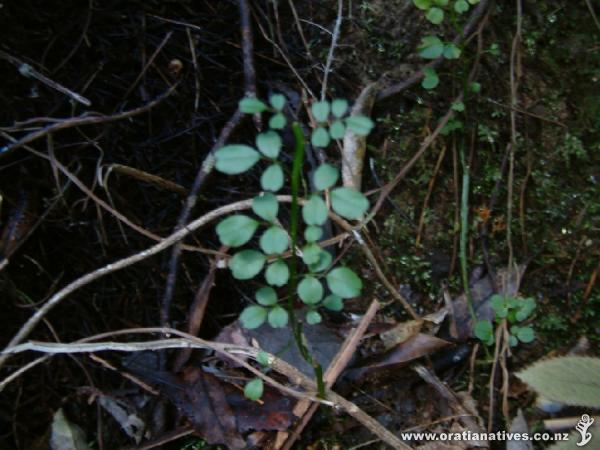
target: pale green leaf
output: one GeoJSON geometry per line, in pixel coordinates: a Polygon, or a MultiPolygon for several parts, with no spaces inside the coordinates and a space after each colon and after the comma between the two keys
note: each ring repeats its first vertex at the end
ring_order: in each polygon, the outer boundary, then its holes
{"type": "Polygon", "coordinates": [[[279,204],[275,195],[269,192],[265,192],[255,197],[252,202],[252,208],[254,213],[263,219],[272,222],[276,219],[278,212],[279,204]]]}
{"type": "Polygon", "coordinates": [[[288,313],[285,309],[280,306],[275,306],[277,307],[272,308],[268,315],[268,321],[270,325],[274,328],[280,328],[285,327],[288,323],[289,318],[288,313]]]}
{"type": "Polygon", "coordinates": [[[278,300],[277,295],[274,289],[270,287],[262,287],[257,290],[255,294],[255,298],[257,302],[261,305],[266,306],[272,306],[277,304],[278,300]]]}
{"type": "Polygon", "coordinates": [[[262,269],[266,260],[266,256],[261,252],[254,250],[242,250],[234,255],[229,261],[229,267],[234,277],[240,280],[247,280],[256,276],[262,269]]]}
{"type": "Polygon", "coordinates": [[[265,132],[258,134],[256,138],[256,143],[257,147],[263,154],[269,158],[277,158],[281,149],[282,145],[282,141],[280,135],[274,131],[270,130],[265,132]]]}
{"type": "Polygon", "coordinates": [[[446,59],[457,59],[459,58],[461,54],[461,50],[458,46],[453,43],[449,43],[445,45],[444,49],[443,54],[446,59]]]}
{"type": "Polygon", "coordinates": [[[421,43],[418,48],[420,56],[426,59],[436,59],[443,55],[444,47],[444,43],[436,36],[426,36],[422,38],[421,43]]]}
{"type": "Polygon", "coordinates": [[[319,101],[321,102],[316,102],[312,104],[311,109],[313,116],[317,122],[322,123],[327,122],[330,111],[330,106],[329,102],[325,101],[319,101]]]}
{"type": "Polygon", "coordinates": [[[339,178],[339,170],[335,167],[326,163],[319,166],[314,173],[313,177],[313,181],[315,188],[320,191],[323,190],[328,189],[336,184],[339,178]]]}
{"type": "Polygon", "coordinates": [[[334,116],[334,117],[339,118],[343,117],[346,113],[348,110],[348,102],[344,99],[334,99],[331,106],[331,111],[334,116]]]}
{"type": "Polygon", "coordinates": [[[333,258],[330,252],[323,249],[320,250],[318,261],[313,264],[308,265],[311,272],[321,272],[327,270],[331,265],[333,258]]]}
{"type": "Polygon", "coordinates": [[[245,308],[242,312],[240,316],[240,320],[244,328],[253,329],[260,327],[265,321],[267,317],[267,309],[261,306],[252,305],[245,308]]]}
{"type": "Polygon", "coordinates": [[[346,129],[344,123],[340,120],[335,120],[330,126],[329,131],[330,137],[333,139],[343,139],[345,134],[346,129]]]}
{"type": "Polygon", "coordinates": [[[327,147],[330,142],[330,137],[328,131],[323,127],[317,127],[312,131],[311,138],[311,144],[315,147],[327,147]]]}
{"type": "Polygon", "coordinates": [[[284,114],[282,113],[277,113],[272,116],[269,120],[269,128],[273,129],[274,130],[280,130],[284,128],[287,122],[287,120],[284,114]]]}
{"type": "Polygon", "coordinates": [[[289,238],[287,232],[279,226],[270,226],[262,235],[259,242],[261,250],[268,255],[281,254],[288,250],[289,242],[289,238]]]}
{"type": "Polygon", "coordinates": [[[524,343],[530,343],[534,341],[535,339],[535,334],[533,329],[529,326],[524,326],[526,327],[519,327],[518,331],[515,334],[518,340],[524,343]]]}
{"type": "Polygon", "coordinates": [[[285,106],[286,101],[286,97],[284,95],[280,94],[272,94],[269,98],[269,102],[272,107],[276,110],[278,111],[282,111],[285,106]]]}
{"type": "Polygon", "coordinates": [[[342,298],[351,298],[360,295],[363,286],[362,281],[352,270],[346,267],[338,267],[329,272],[326,277],[329,289],[335,294],[342,298]]]}
{"type": "Polygon", "coordinates": [[[305,276],[302,281],[298,285],[297,292],[301,300],[305,303],[310,305],[318,303],[322,299],[324,290],[322,285],[319,280],[312,276],[305,276]]]}
{"type": "Polygon", "coordinates": [[[265,272],[265,278],[268,284],[279,287],[284,286],[288,282],[290,273],[287,265],[283,260],[278,260],[268,266],[265,272]]]}
{"type": "Polygon", "coordinates": [[[315,325],[321,322],[322,320],[320,313],[314,310],[311,310],[307,312],[306,316],[306,320],[309,325],[315,325]]]}
{"type": "Polygon", "coordinates": [[[323,304],[324,307],[332,311],[339,311],[343,310],[343,302],[342,298],[334,294],[330,294],[324,299],[323,304]]]}
{"type": "Polygon", "coordinates": [[[267,105],[263,102],[255,98],[243,98],[239,103],[239,108],[241,112],[251,114],[264,112],[268,109],[267,105]]]}
{"type": "Polygon", "coordinates": [[[244,389],[244,393],[245,397],[253,401],[257,401],[262,397],[264,390],[263,380],[259,378],[255,378],[246,384],[244,389]]]}
{"type": "Polygon", "coordinates": [[[463,13],[468,11],[469,9],[469,5],[467,1],[465,0],[457,0],[454,4],[454,10],[459,14],[463,14],[463,13]]]}
{"type": "Polygon", "coordinates": [[[308,265],[316,263],[319,261],[320,254],[322,250],[320,246],[313,242],[306,245],[302,248],[302,258],[304,263],[308,265]]]}
{"type": "Polygon", "coordinates": [[[284,183],[284,174],[282,169],[279,164],[272,164],[264,171],[260,179],[261,185],[264,190],[276,192],[282,188],[284,183]]]}
{"type": "Polygon", "coordinates": [[[250,218],[244,215],[233,215],[223,220],[217,225],[216,229],[220,242],[224,245],[232,247],[237,247],[245,244],[251,239],[259,224],[256,220],[250,218]]]}
{"type": "Polygon", "coordinates": [[[428,21],[436,25],[438,25],[443,21],[444,17],[444,12],[441,8],[433,7],[431,8],[430,8],[426,14],[426,17],[428,21]]]}
{"type": "Polygon", "coordinates": [[[482,341],[487,343],[494,335],[494,331],[493,324],[488,320],[481,320],[476,323],[473,330],[476,337],[482,341]]]}
{"type": "Polygon", "coordinates": [[[245,172],[254,166],[260,158],[260,154],[256,150],[249,146],[241,144],[234,144],[225,146],[215,152],[215,168],[221,172],[228,174],[239,174],[245,172]]]}
{"type": "Polygon", "coordinates": [[[340,187],[331,191],[331,197],[332,207],[335,212],[344,218],[352,220],[361,219],[369,207],[369,201],[363,194],[352,188],[340,187]]]}
{"type": "Polygon", "coordinates": [[[324,224],[326,222],[328,215],[328,211],[327,206],[324,201],[320,196],[316,195],[312,195],[307,202],[303,205],[302,210],[302,215],[304,222],[308,225],[315,225],[319,226],[324,224]]]}
{"type": "Polygon", "coordinates": [[[322,236],[323,235],[323,231],[321,227],[315,226],[308,226],[305,231],[304,234],[306,241],[311,242],[315,242],[319,240],[322,236]]]}
{"type": "Polygon", "coordinates": [[[439,77],[436,72],[433,68],[423,68],[424,77],[420,86],[428,90],[433,89],[439,84],[439,77]]]}
{"type": "Polygon", "coordinates": [[[373,128],[374,124],[372,120],[365,116],[356,115],[358,116],[350,116],[345,119],[346,125],[349,128],[356,134],[360,136],[367,136],[373,128]]]}
{"type": "Polygon", "coordinates": [[[431,6],[431,0],[413,0],[413,4],[419,9],[424,10],[428,10],[431,6]]]}

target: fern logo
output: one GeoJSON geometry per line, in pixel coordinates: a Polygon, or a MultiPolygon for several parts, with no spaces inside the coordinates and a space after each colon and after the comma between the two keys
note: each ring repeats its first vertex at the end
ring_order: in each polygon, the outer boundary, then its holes
{"type": "Polygon", "coordinates": [[[581,419],[578,423],[575,428],[581,435],[581,441],[577,443],[577,446],[581,447],[587,444],[591,440],[592,436],[591,432],[586,431],[593,423],[595,419],[586,414],[583,414],[581,419]]]}

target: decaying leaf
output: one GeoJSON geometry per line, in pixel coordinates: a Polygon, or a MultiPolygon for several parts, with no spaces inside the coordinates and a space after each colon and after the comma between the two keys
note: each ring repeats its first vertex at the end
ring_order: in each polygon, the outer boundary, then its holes
{"type": "MultiPolygon", "coordinates": [[[[509,432],[514,433],[529,433],[530,431],[529,427],[526,421],[521,409],[519,409],[517,415],[513,420],[510,425],[509,432]]],[[[533,450],[533,445],[531,441],[519,440],[508,440],[506,446],[506,450],[533,450]]]]}
{"type": "Polygon", "coordinates": [[[519,372],[517,376],[544,397],[551,400],[560,402],[570,405],[585,406],[593,408],[600,407],[600,358],[576,356],[567,356],[539,361],[523,371],[519,372]]]}
{"type": "Polygon", "coordinates": [[[438,311],[423,317],[418,320],[412,320],[400,323],[388,330],[380,334],[380,338],[384,344],[384,348],[388,350],[414,336],[425,328],[428,329],[429,334],[435,335],[437,332],[447,313],[447,309],[443,308],[438,311]]]}
{"type": "Polygon", "coordinates": [[[143,436],[144,431],[146,427],[144,422],[136,413],[135,409],[128,403],[120,399],[105,395],[98,395],[98,402],[117,422],[128,436],[135,440],[136,444],[139,444],[143,436]]]}
{"type": "Polygon", "coordinates": [[[66,418],[61,407],[54,415],[51,430],[50,446],[52,450],[91,450],[87,443],[87,440],[84,431],[77,425],[71,422],[66,418]]]}

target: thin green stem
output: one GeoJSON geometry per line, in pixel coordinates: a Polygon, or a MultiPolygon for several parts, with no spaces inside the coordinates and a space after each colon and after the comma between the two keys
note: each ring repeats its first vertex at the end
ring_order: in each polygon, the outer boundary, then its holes
{"type": "Polygon", "coordinates": [[[468,308],[474,324],[476,320],[476,317],[472,302],[468,279],[467,247],[468,239],[468,218],[469,200],[470,178],[470,169],[465,159],[464,148],[464,144],[460,144],[460,154],[461,164],[463,168],[461,204],[460,217],[461,221],[460,232],[460,257],[461,269],[463,288],[466,296],[468,308]]]}

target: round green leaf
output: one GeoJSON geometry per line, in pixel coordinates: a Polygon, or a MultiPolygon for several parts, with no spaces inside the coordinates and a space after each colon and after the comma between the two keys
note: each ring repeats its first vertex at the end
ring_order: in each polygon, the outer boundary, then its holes
{"type": "Polygon", "coordinates": [[[267,267],[265,274],[265,278],[268,284],[279,287],[283,286],[288,283],[289,277],[289,269],[286,263],[282,260],[278,260],[267,267]]]}
{"type": "Polygon", "coordinates": [[[424,77],[421,84],[423,88],[430,90],[435,88],[439,83],[439,77],[436,72],[433,68],[423,68],[424,77]]]}
{"type": "Polygon", "coordinates": [[[464,112],[465,108],[465,104],[462,102],[453,102],[451,106],[452,110],[458,112],[464,112]]]}
{"type": "Polygon", "coordinates": [[[330,137],[328,131],[323,127],[318,127],[312,131],[311,140],[311,144],[315,147],[327,147],[330,142],[330,137]]]}
{"type": "Polygon", "coordinates": [[[271,130],[258,134],[256,138],[256,144],[258,148],[263,154],[269,158],[277,158],[282,146],[282,142],[281,138],[277,132],[271,130]]]}
{"type": "Polygon", "coordinates": [[[472,82],[471,84],[470,82],[469,89],[474,93],[479,93],[481,90],[481,84],[478,82],[472,82]]]}
{"type": "Polygon", "coordinates": [[[524,343],[530,343],[534,341],[535,339],[535,335],[534,331],[531,327],[527,326],[525,327],[519,327],[518,332],[517,330],[516,336],[518,340],[524,343]]]}
{"type": "Polygon", "coordinates": [[[267,255],[280,254],[284,253],[288,249],[289,243],[289,239],[285,230],[279,226],[272,226],[263,233],[259,241],[260,247],[267,255]]]}
{"type": "Polygon", "coordinates": [[[303,302],[310,305],[318,303],[322,299],[324,290],[322,285],[319,280],[312,276],[305,276],[303,280],[299,283],[297,288],[297,292],[299,296],[303,302]]]}
{"type": "Polygon", "coordinates": [[[308,244],[302,248],[302,258],[304,263],[308,265],[317,263],[319,260],[321,251],[321,247],[314,242],[308,244]]]}
{"type": "Polygon", "coordinates": [[[288,313],[285,309],[280,306],[276,306],[272,308],[268,315],[268,321],[270,325],[274,328],[282,328],[286,326],[289,318],[288,313]]]}
{"type": "Polygon", "coordinates": [[[469,4],[471,5],[475,5],[479,3],[481,1],[479,0],[468,0],[469,4]]]}
{"type": "Polygon", "coordinates": [[[445,45],[444,49],[443,54],[446,59],[457,59],[459,58],[461,54],[461,50],[458,46],[453,43],[449,43],[445,45]]]}
{"type": "Polygon", "coordinates": [[[518,345],[518,340],[515,336],[511,335],[509,335],[509,345],[510,347],[514,347],[518,345]]]}
{"type": "Polygon", "coordinates": [[[227,174],[237,174],[245,172],[255,165],[260,158],[260,154],[250,146],[239,144],[234,144],[232,145],[225,146],[215,152],[215,167],[220,171],[227,174]]]}
{"type": "Polygon", "coordinates": [[[316,195],[312,195],[308,201],[303,205],[302,210],[302,215],[304,222],[308,225],[322,225],[326,222],[328,214],[327,206],[324,201],[320,196],[316,195]]]}
{"type": "Polygon", "coordinates": [[[239,107],[241,112],[245,113],[249,113],[251,114],[264,112],[268,109],[266,104],[259,100],[255,98],[243,98],[239,103],[239,107]]]}
{"type": "Polygon", "coordinates": [[[332,262],[333,258],[330,252],[322,249],[319,254],[319,258],[317,262],[309,265],[309,270],[312,272],[321,272],[327,270],[330,266],[332,262]]]}
{"type": "Polygon", "coordinates": [[[307,242],[315,242],[319,240],[322,236],[323,232],[322,228],[317,226],[310,226],[308,227],[307,227],[304,233],[304,236],[307,242]]]}
{"type": "Polygon", "coordinates": [[[279,164],[273,164],[268,167],[263,173],[260,180],[262,188],[266,190],[275,192],[282,188],[284,183],[284,174],[282,169],[279,164]]]}
{"type": "Polygon", "coordinates": [[[444,45],[442,41],[436,36],[427,36],[421,39],[421,43],[418,48],[420,56],[426,59],[436,59],[442,56],[444,49],[444,45]]]}
{"type": "Polygon", "coordinates": [[[352,270],[346,267],[338,267],[329,272],[326,277],[329,289],[335,294],[342,298],[351,298],[360,295],[363,286],[362,281],[352,270]]]}
{"type": "Polygon", "coordinates": [[[282,129],[285,127],[287,120],[284,114],[282,113],[278,113],[274,115],[269,119],[269,126],[271,129],[278,130],[282,129]]]}
{"type": "Polygon", "coordinates": [[[263,219],[272,222],[276,219],[278,212],[279,204],[275,195],[269,192],[265,192],[253,198],[252,207],[254,213],[263,219]]]}
{"type": "Polygon", "coordinates": [[[277,295],[274,289],[270,287],[262,287],[256,291],[255,296],[256,301],[261,305],[266,306],[272,306],[277,304],[278,300],[277,295]]]}
{"type": "Polygon", "coordinates": [[[242,250],[234,255],[229,262],[229,267],[234,277],[240,280],[247,280],[256,276],[263,268],[266,258],[264,254],[255,250],[242,250]]]}
{"type": "Polygon", "coordinates": [[[278,111],[282,111],[285,106],[286,101],[286,97],[284,95],[280,94],[272,94],[269,99],[269,102],[274,109],[278,111]]]}
{"type": "Polygon", "coordinates": [[[374,124],[372,120],[365,116],[350,116],[345,119],[347,127],[351,129],[354,133],[360,136],[367,136],[373,128],[374,124]]]}
{"type": "Polygon", "coordinates": [[[434,4],[438,6],[443,7],[447,6],[449,2],[449,0],[434,0],[434,4]]]}
{"type": "Polygon", "coordinates": [[[314,174],[313,179],[314,185],[316,189],[320,191],[323,190],[328,189],[336,184],[338,180],[339,176],[339,172],[337,168],[329,164],[321,164],[317,169],[314,174]]]}
{"type": "Polygon", "coordinates": [[[492,338],[494,332],[492,323],[488,320],[481,320],[476,323],[474,327],[474,332],[475,336],[484,342],[488,342],[491,336],[492,338]]]}
{"type": "Polygon", "coordinates": [[[469,5],[467,1],[465,0],[457,0],[454,4],[454,10],[459,14],[463,14],[463,13],[468,11],[469,9],[469,5]]]}
{"type": "Polygon", "coordinates": [[[251,381],[247,383],[244,389],[244,393],[245,397],[253,401],[259,400],[262,396],[264,391],[263,380],[259,378],[256,378],[251,381]]]}
{"type": "Polygon", "coordinates": [[[427,21],[428,20],[432,23],[436,25],[440,24],[443,21],[444,17],[444,12],[442,9],[435,7],[431,7],[426,14],[427,21]]]}
{"type": "Polygon", "coordinates": [[[220,242],[224,245],[232,247],[237,247],[245,244],[250,240],[259,224],[256,220],[250,218],[244,215],[233,215],[223,220],[217,225],[216,229],[220,242]]]}
{"type": "Polygon", "coordinates": [[[318,311],[312,310],[311,310],[307,312],[306,316],[306,320],[309,325],[315,325],[321,322],[322,318],[318,311]]]}
{"type": "Polygon", "coordinates": [[[317,122],[322,123],[327,122],[330,111],[330,106],[329,102],[325,101],[319,101],[321,102],[316,102],[312,104],[311,109],[313,116],[317,122]]]}
{"type": "Polygon", "coordinates": [[[271,360],[269,354],[263,351],[259,351],[256,356],[256,359],[258,363],[265,367],[269,367],[271,364],[271,360]]]}
{"type": "Polygon", "coordinates": [[[335,212],[345,218],[352,220],[361,219],[369,207],[369,200],[361,193],[352,188],[340,187],[331,191],[331,197],[332,207],[335,212]]]}
{"type": "Polygon", "coordinates": [[[413,0],[413,4],[419,9],[424,10],[428,10],[431,6],[431,0],[413,0]]]}
{"type": "Polygon", "coordinates": [[[260,306],[253,305],[245,308],[240,316],[240,320],[242,324],[245,328],[252,329],[258,328],[260,326],[264,323],[267,317],[267,309],[260,306]]]}
{"type": "Polygon", "coordinates": [[[339,311],[343,310],[343,302],[342,298],[334,294],[330,294],[325,298],[323,302],[323,306],[328,309],[334,311],[339,311]]]}
{"type": "Polygon", "coordinates": [[[346,129],[344,123],[340,120],[335,120],[331,125],[329,129],[329,133],[331,138],[334,139],[343,139],[345,134],[346,129]]]}
{"type": "Polygon", "coordinates": [[[348,102],[344,99],[335,99],[332,103],[331,107],[331,111],[334,116],[334,117],[339,118],[343,117],[346,113],[348,109],[348,102]]]}

